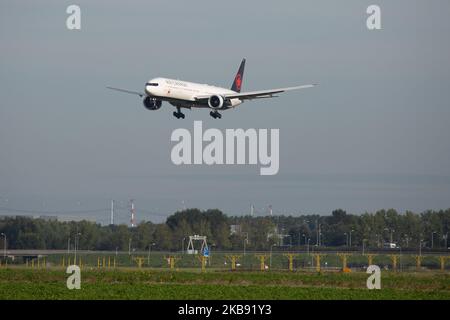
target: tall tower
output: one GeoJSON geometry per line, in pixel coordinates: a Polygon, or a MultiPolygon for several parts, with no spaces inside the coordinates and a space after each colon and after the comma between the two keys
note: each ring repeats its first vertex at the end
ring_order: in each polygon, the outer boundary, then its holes
{"type": "Polygon", "coordinates": [[[269,205],[268,207],[270,216],[273,216],[273,212],[272,205],[269,205]]]}
{"type": "Polygon", "coordinates": [[[110,224],[113,225],[114,223],[114,200],[111,200],[111,209],[110,224]]]}
{"type": "Polygon", "coordinates": [[[250,216],[253,216],[254,214],[254,206],[255,205],[251,204],[250,212],[250,216]]]}
{"type": "Polygon", "coordinates": [[[131,227],[136,227],[135,216],[135,212],[134,201],[132,198],[130,201],[131,207],[130,211],[131,215],[131,221],[130,219],[131,227]]]}

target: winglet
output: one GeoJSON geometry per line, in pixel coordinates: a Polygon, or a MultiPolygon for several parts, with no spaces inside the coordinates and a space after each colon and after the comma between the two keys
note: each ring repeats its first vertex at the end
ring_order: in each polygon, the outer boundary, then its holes
{"type": "Polygon", "coordinates": [[[244,58],[241,63],[237,73],[234,79],[231,89],[232,90],[239,93],[241,92],[241,90],[243,79],[245,65],[246,59],[244,58]]]}

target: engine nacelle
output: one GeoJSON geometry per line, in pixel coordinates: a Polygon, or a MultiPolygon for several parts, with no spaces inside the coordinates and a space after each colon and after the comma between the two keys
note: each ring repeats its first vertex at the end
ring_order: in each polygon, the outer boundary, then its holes
{"type": "Polygon", "coordinates": [[[222,96],[218,95],[213,95],[209,97],[208,102],[208,106],[212,109],[220,109],[223,107],[224,103],[224,99],[222,96]]]}
{"type": "Polygon", "coordinates": [[[162,105],[162,101],[155,98],[153,98],[148,96],[144,98],[143,103],[146,109],[151,110],[156,110],[160,109],[162,105]]]}

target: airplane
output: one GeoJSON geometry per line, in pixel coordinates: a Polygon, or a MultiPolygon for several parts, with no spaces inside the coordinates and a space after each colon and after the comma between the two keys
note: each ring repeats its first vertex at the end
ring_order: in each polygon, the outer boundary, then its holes
{"type": "Polygon", "coordinates": [[[140,92],[114,87],[108,87],[106,88],[121,92],[138,95],[143,98],[143,103],[146,109],[151,110],[157,110],[161,108],[163,100],[176,107],[177,111],[172,113],[177,119],[185,118],[185,114],[181,112],[181,108],[191,109],[192,108],[207,108],[212,109],[209,114],[215,119],[223,117],[219,112],[234,108],[241,104],[246,100],[277,97],[276,94],[288,91],[309,88],[316,86],[316,84],[310,84],[283,88],[245,92],[241,92],[246,59],[244,58],[241,63],[230,89],[214,86],[178,80],[159,77],[150,80],[146,83],[144,92],[140,92]]]}

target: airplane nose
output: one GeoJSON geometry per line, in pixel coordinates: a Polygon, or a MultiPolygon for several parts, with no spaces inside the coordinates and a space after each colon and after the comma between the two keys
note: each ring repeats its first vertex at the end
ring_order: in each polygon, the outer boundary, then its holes
{"type": "Polygon", "coordinates": [[[157,95],[158,90],[157,89],[159,85],[159,83],[155,81],[150,81],[145,84],[145,92],[149,95],[157,95]]]}

